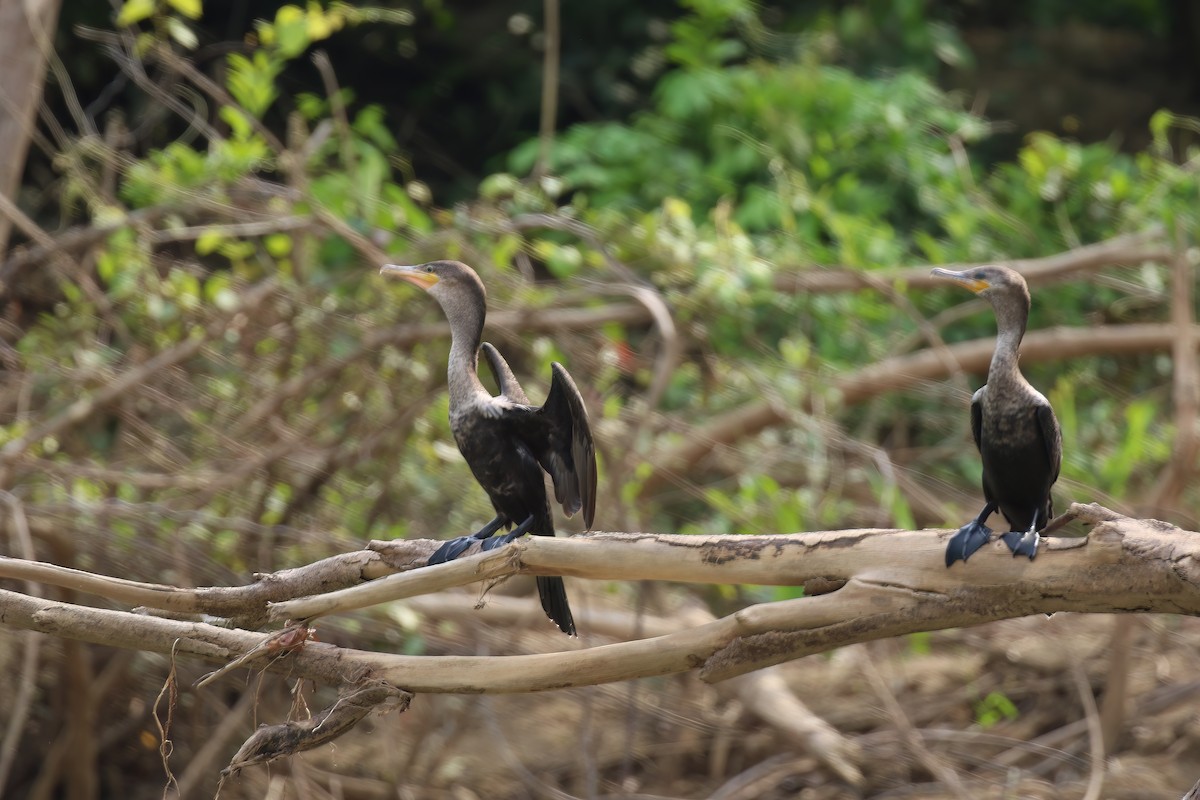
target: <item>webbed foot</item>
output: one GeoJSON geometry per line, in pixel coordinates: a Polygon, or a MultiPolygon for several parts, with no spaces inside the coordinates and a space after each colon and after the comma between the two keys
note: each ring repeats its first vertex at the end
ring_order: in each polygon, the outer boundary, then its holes
{"type": "Polygon", "coordinates": [[[969,557],[989,541],[992,530],[978,520],[973,520],[960,528],[952,537],[948,543],[945,555],[945,562],[948,569],[956,561],[961,559],[965,563],[969,557]]]}
{"type": "MultiPolygon", "coordinates": [[[[464,553],[473,543],[479,540],[475,535],[458,537],[442,544],[430,557],[427,562],[427,566],[439,564],[454,560],[464,553]]],[[[484,540],[486,546],[491,540],[484,540]]]]}
{"type": "Polygon", "coordinates": [[[507,518],[502,515],[499,515],[476,532],[468,536],[461,536],[443,543],[428,559],[426,565],[430,566],[454,560],[460,556],[476,541],[487,541],[498,530],[507,523],[507,518]]]}
{"type": "Polygon", "coordinates": [[[1036,557],[1040,537],[1037,531],[1031,530],[1027,532],[1013,531],[1002,534],[1001,538],[1012,552],[1013,556],[1026,555],[1031,561],[1036,557]]]}
{"type": "Polygon", "coordinates": [[[510,533],[502,536],[498,536],[484,541],[481,545],[481,550],[486,552],[506,545],[512,542],[516,538],[510,533]]]}
{"type": "Polygon", "coordinates": [[[488,540],[483,543],[482,548],[486,552],[508,544],[527,533],[534,522],[534,518],[532,515],[519,525],[509,532],[503,535],[488,540]]]}

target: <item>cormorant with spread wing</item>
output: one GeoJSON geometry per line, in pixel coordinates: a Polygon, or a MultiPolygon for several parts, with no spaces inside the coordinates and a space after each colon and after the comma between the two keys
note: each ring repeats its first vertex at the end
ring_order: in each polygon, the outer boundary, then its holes
{"type": "Polygon", "coordinates": [[[971,406],[971,430],[983,464],[982,482],[986,505],[977,518],[960,529],[949,542],[945,557],[947,568],[959,559],[965,560],[988,541],[991,531],[984,523],[998,509],[1010,524],[1010,530],[1001,537],[1014,555],[1036,556],[1040,532],[1053,516],[1051,490],[1060,472],[1062,445],[1060,427],[1048,400],[1023,377],[1018,365],[1020,343],[1025,332],[1030,305],[1030,293],[1022,275],[1003,266],[984,266],[958,272],[933,268],[932,274],[954,281],[990,301],[996,314],[998,334],[986,384],[973,394],[971,406]]]}
{"type": "MultiPolygon", "coordinates": [[[[448,365],[449,412],[452,433],[475,478],[489,496],[497,516],[476,533],[446,542],[428,561],[429,565],[450,561],[462,554],[475,541],[484,540],[484,550],[503,545],[527,532],[554,537],[553,519],[544,484],[543,470],[551,475],[555,496],[567,515],[582,511],[585,526],[590,530],[594,515],[597,476],[594,447],[587,413],[576,385],[561,364],[553,363],[550,391],[542,407],[532,405],[507,364],[495,348],[485,342],[481,346],[501,392],[493,397],[478,378],[477,368],[486,311],[486,291],[476,272],[462,262],[442,260],[415,266],[384,265],[380,272],[401,278],[429,292],[443,308],[451,328],[452,339],[448,365]],[[515,525],[511,533],[490,540],[498,530],[515,525]]],[[[574,635],[576,630],[561,577],[536,578],[543,609],[564,633],[574,635]]]]}

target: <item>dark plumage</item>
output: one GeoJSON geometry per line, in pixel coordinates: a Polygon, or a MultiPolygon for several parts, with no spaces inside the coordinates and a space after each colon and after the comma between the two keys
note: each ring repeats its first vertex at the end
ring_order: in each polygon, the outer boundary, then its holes
{"type": "Polygon", "coordinates": [[[1025,331],[1031,299],[1026,282],[1018,272],[1002,266],[985,266],[958,272],[935,268],[931,273],[955,281],[991,302],[997,318],[997,340],[986,383],[973,395],[971,407],[971,428],[983,465],[982,483],[986,504],[979,516],[952,536],[945,555],[948,568],[958,559],[965,561],[988,540],[991,531],[984,524],[994,511],[999,510],[1010,524],[1010,531],[1001,537],[1015,555],[1036,556],[1039,534],[1053,516],[1051,489],[1059,474],[1062,454],[1061,430],[1048,400],[1028,383],[1018,367],[1019,347],[1025,331]]]}
{"type": "MultiPolygon", "coordinates": [[[[543,470],[551,476],[555,495],[567,516],[582,511],[585,525],[590,530],[594,515],[597,476],[594,447],[586,410],[577,388],[562,364],[552,363],[551,387],[542,407],[532,405],[507,364],[495,348],[485,342],[481,346],[501,392],[493,397],[478,379],[477,366],[486,311],[486,291],[477,274],[467,265],[454,261],[437,261],[417,266],[385,265],[380,272],[395,275],[423,288],[440,303],[451,326],[452,341],[448,365],[449,410],[452,434],[470,469],[491,500],[497,516],[477,533],[448,541],[429,559],[429,565],[455,559],[475,541],[485,540],[485,550],[507,543],[526,532],[554,537],[553,519],[544,484],[543,470]],[[498,530],[517,526],[506,536],[488,540],[498,530]]],[[[564,633],[575,635],[575,626],[561,577],[537,577],[542,607],[564,633]]]]}

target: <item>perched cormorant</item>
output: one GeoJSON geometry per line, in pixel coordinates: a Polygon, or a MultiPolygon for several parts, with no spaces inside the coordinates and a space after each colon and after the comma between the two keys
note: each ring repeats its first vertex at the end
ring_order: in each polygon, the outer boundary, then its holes
{"type": "Polygon", "coordinates": [[[997,340],[986,383],[974,393],[971,405],[971,428],[983,465],[982,482],[986,505],[977,518],[963,527],[950,539],[945,557],[947,568],[959,559],[965,560],[988,541],[991,530],[984,524],[992,513],[999,509],[1011,527],[1001,538],[1014,554],[1035,558],[1040,531],[1053,516],[1051,488],[1059,475],[1062,451],[1061,430],[1048,400],[1027,382],[1018,367],[1019,346],[1025,332],[1031,298],[1025,279],[1014,270],[1000,266],[985,266],[958,272],[934,268],[931,274],[953,280],[991,302],[997,319],[997,340]]]}
{"type": "MultiPolygon", "coordinates": [[[[543,470],[551,476],[556,498],[568,516],[582,510],[585,527],[590,529],[594,515],[597,476],[594,447],[586,410],[578,389],[562,364],[552,363],[551,387],[542,407],[532,405],[507,364],[495,348],[485,342],[481,346],[501,392],[493,397],[481,382],[476,371],[486,311],[486,293],[483,283],[470,267],[460,262],[442,260],[415,266],[384,265],[380,272],[400,277],[427,291],[442,307],[451,326],[452,340],[448,365],[449,412],[452,435],[476,479],[489,496],[497,516],[476,533],[448,541],[429,558],[429,565],[455,559],[475,541],[484,540],[484,549],[492,549],[527,533],[554,537],[553,519],[544,484],[543,470]],[[516,525],[507,535],[489,540],[498,530],[516,525]]],[[[542,608],[564,633],[575,635],[576,630],[561,577],[536,577],[542,608]]]]}

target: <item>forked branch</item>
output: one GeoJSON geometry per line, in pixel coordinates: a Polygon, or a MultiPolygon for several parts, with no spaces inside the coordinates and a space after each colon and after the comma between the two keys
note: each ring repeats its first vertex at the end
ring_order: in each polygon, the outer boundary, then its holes
{"type": "MultiPolygon", "coordinates": [[[[0,592],[0,625],[107,645],[166,653],[288,674],[341,688],[339,725],[352,726],[372,698],[403,708],[412,693],[523,693],[581,686],[692,671],[710,683],[852,643],[1055,611],[1200,613],[1200,535],[1156,521],[1125,518],[1099,506],[1073,504],[1065,518],[1095,526],[1085,538],[1046,537],[1037,560],[1013,559],[1003,547],[984,548],[967,563],[945,569],[942,553],[951,530],[853,530],[766,536],[684,536],[644,533],[605,533],[557,539],[532,537],[503,548],[424,569],[438,541],[422,540],[372,543],[372,548],[264,577],[250,586],[190,590],[134,583],[12,559],[0,559],[0,575],[71,586],[93,594],[168,609],[209,613],[236,610],[245,618],[299,619],[301,625],[271,634],[52,601],[14,592],[0,592]],[[810,597],[751,606],[728,616],[634,640],[581,649],[577,640],[561,639],[565,651],[512,656],[408,656],[351,649],[308,640],[307,628],[317,617],[517,574],[554,574],[604,580],[658,580],[805,586],[810,597]],[[323,593],[297,598],[317,586],[323,593]]],[[[233,767],[266,760],[327,739],[324,724],[288,726],[255,743],[233,767]]]]}
{"type": "MultiPolygon", "coordinates": [[[[1047,538],[1037,560],[1012,559],[997,548],[983,551],[967,564],[945,569],[942,554],[949,531],[852,530],[770,536],[721,537],[615,533],[556,539],[533,537],[498,550],[419,570],[438,543],[424,540],[374,544],[387,568],[406,571],[338,591],[271,604],[270,617],[304,620],[480,581],[520,574],[553,574],[604,580],[660,580],[807,586],[811,597],[752,606],[710,623],[647,639],[538,655],[479,657],[401,656],[308,643],[274,659],[297,675],[335,684],[371,679],[416,692],[529,692],[698,670],[703,680],[714,681],[851,643],[1053,611],[1200,613],[1200,536],[1156,521],[1122,518],[1100,507],[1076,505],[1069,513],[1096,528],[1084,539],[1047,538]]],[[[266,634],[46,601],[11,592],[0,595],[0,623],[123,647],[190,654],[225,662],[261,645],[266,634]]],[[[195,590],[193,606],[202,611],[204,590],[195,590]]]]}

